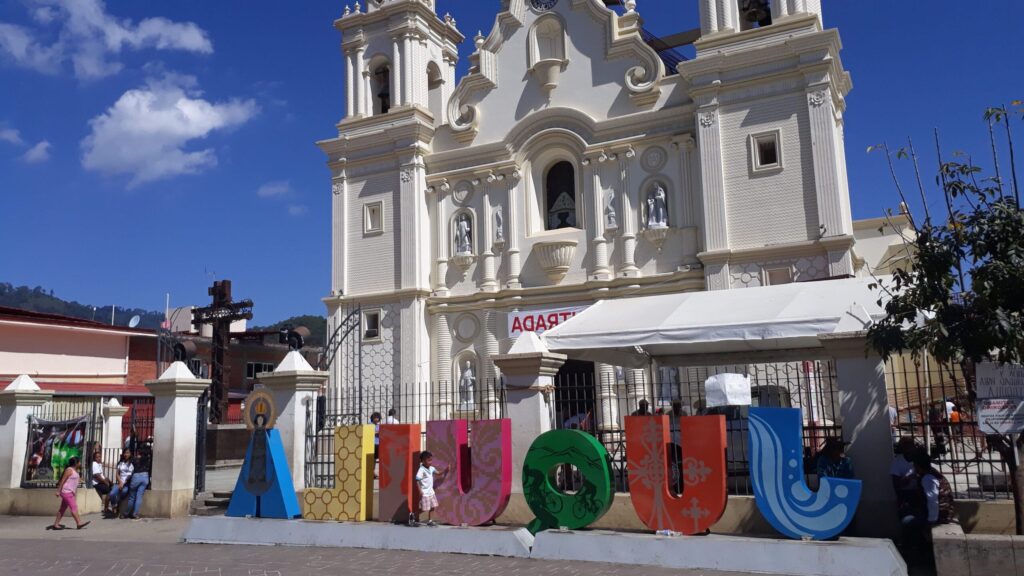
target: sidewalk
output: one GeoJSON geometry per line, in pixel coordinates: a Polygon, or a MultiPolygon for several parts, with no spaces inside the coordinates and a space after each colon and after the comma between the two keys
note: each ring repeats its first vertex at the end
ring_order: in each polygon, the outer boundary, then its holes
{"type": "Polygon", "coordinates": [[[143,519],[138,521],[110,519],[105,519],[99,514],[89,514],[82,517],[83,521],[92,522],[83,530],[73,530],[74,520],[67,514],[61,523],[72,529],[57,532],[47,531],[46,527],[52,524],[54,516],[17,517],[7,516],[0,516],[0,540],[40,540],[98,542],[116,542],[179,543],[190,518],[172,519],[143,519]]]}

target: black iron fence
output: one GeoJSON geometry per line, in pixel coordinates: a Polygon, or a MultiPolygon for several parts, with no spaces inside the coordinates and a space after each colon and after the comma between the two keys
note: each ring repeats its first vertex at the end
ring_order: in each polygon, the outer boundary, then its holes
{"type": "Polygon", "coordinates": [[[479,380],[472,386],[460,386],[458,382],[440,382],[382,387],[361,391],[363,411],[335,411],[330,408],[340,403],[324,395],[317,395],[306,405],[306,458],[305,481],[307,487],[334,487],[334,428],[340,425],[368,424],[378,415],[381,423],[425,423],[429,420],[464,419],[493,419],[507,417],[505,388],[501,380],[479,380]]]}
{"type": "Polygon", "coordinates": [[[904,356],[892,357],[887,364],[886,374],[890,420],[894,444],[901,438],[910,437],[921,448],[925,449],[936,462],[936,466],[948,480],[957,498],[987,499],[1010,499],[1012,495],[1009,467],[979,429],[975,404],[971,398],[965,377],[959,366],[939,363],[925,358],[917,360],[904,356]]]}
{"type": "Polygon", "coordinates": [[[34,409],[28,423],[27,455],[25,463],[12,463],[16,466],[23,466],[22,488],[55,488],[63,472],[73,457],[82,462],[80,482],[85,483],[89,480],[91,455],[99,445],[103,424],[100,401],[96,399],[76,400],[54,400],[34,409]]]}
{"type": "MultiPolygon", "coordinates": [[[[717,373],[740,373],[750,376],[752,406],[802,408],[805,470],[808,475],[813,472],[815,459],[826,438],[841,435],[841,423],[839,419],[839,398],[834,370],[830,363],[822,361],[706,367],[662,367],[650,378],[650,371],[612,368],[596,375],[583,364],[577,372],[565,371],[555,379],[554,427],[561,429],[581,429],[596,436],[609,452],[617,491],[629,492],[629,476],[626,464],[624,418],[629,415],[664,414],[678,416],[722,414],[726,417],[728,490],[733,495],[753,495],[749,469],[748,408],[739,406],[707,407],[705,380],[717,373]]],[[[677,493],[681,490],[682,459],[678,448],[670,453],[672,481],[677,493]]],[[[574,490],[580,479],[571,468],[558,471],[555,481],[565,490],[574,490]]],[[[679,445],[678,421],[672,418],[672,440],[679,445]]]]}

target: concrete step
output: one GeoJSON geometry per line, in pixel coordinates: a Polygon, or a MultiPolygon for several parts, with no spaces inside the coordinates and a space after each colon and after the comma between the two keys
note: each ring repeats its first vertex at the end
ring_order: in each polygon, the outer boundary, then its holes
{"type": "Polygon", "coordinates": [[[221,516],[225,513],[225,508],[217,506],[206,506],[193,504],[190,512],[192,516],[201,516],[205,517],[214,516],[221,516]]]}
{"type": "Polygon", "coordinates": [[[212,497],[217,498],[223,498],[230,499],[234,491],[212,491],[212,497]]]}
{"type": "Polygon", "coordinates": [[[204,506],[223,508],[221,509],[226,509],[230,502],[230,498],[225,498],[214,497],[210,498],[203,499],[204,506]]]}

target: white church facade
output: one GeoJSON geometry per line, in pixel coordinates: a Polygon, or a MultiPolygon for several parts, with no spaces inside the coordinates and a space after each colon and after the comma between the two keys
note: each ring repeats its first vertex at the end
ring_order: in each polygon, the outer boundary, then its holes
{"type": "MultiPolygon", "coordinates": [[[[652,48],[641,34],[643,3],[629,0],[618,13],[599,0],[493,0],[498,11],[490,33],[476,37],[468,75],[455,79],[462,35],[453,16],[438,17],[433,0],[367,0],[337,19],[346,66],[347,109],[334,138],[319,142],[332,173],[332,287],[326,301],[331,332],[354,305],[362,308],[362,384],[368,387],[458,380],[467,369],[480,379],[497,377],[490,358],[507,351],[517,332],[558,321],[599,300],[688,291],[721,290],[856,276],[863,265],[856,252],[844,153],[843,114],[851,81],[841,62],[839,32],[824,28],[820,0],[771,0],[769,13],[751,15],[747,0],[699,0],[701,24],[695,58],[676,61],[652,48]]],[[[332,366],[332,387],[340,397],[353,385],[341,361],[332,366]]],[[[602,375],[614,368],[598,363],[590,369],[602,375]]]]}

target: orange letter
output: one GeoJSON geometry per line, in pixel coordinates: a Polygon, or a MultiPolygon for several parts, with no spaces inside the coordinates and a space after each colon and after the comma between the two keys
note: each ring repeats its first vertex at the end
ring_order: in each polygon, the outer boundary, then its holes
{"type": "Polygon", "coordinates": [[[646,526],[652,530],[668,529],[690,535],[703,533],[722,517],[726,504],[726,437],[724,416],[680,417],[682,463],[683,493],[679,498],[670,491],[667,452],[675,449],[670,440],[669,416],[626,416],[627,461],[631,499],[634,509],[646,526]]]}
{"type": "Polygon", "coordinates": [[[415,460],[421,444],[421,426],[417,424],[381,425],[379,437],[380,478],[379,499],[380,512],[379,521],[407,522],[410,512],[415,510],[413,479],[418,466],[415,460]]]}

